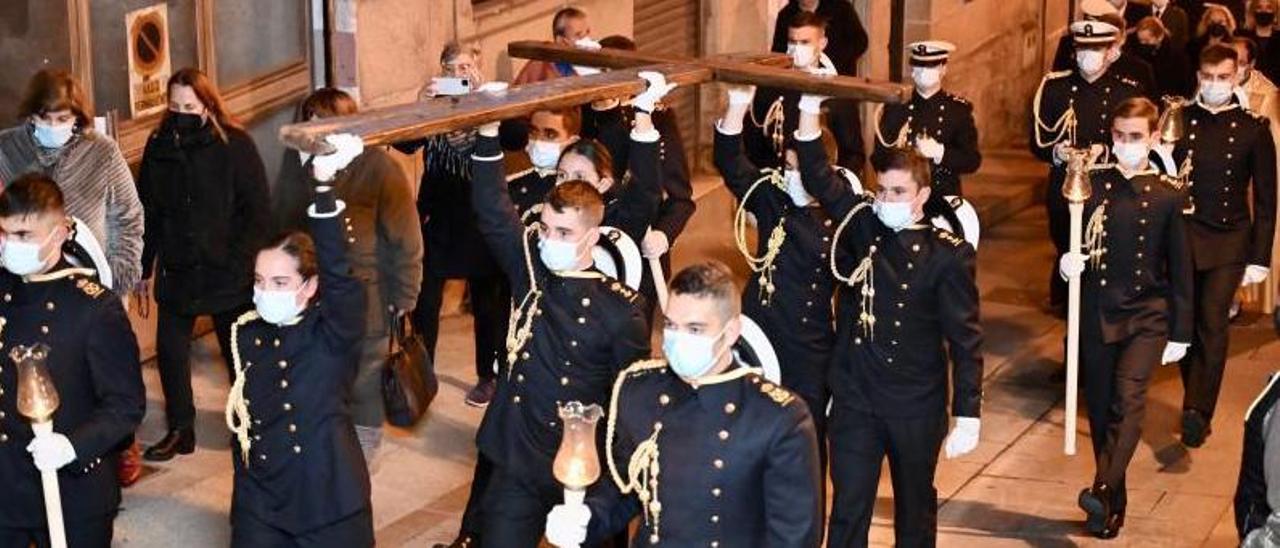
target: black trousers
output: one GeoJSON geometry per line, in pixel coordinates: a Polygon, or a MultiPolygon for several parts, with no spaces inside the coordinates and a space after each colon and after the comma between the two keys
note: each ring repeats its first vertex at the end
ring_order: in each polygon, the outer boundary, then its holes
{"type": "MultiPolygon", "coordinates": [[[[193,396],[190,352],[192,341],[192,333],[197,316],[176,312],[161,304],[158,308],[156,340],[157,360],[165,402],[166,419],[169,429],[181,429],[190,428],[194,425],[195,411],[193,396]]],[[[230,343],[231,326],[242,312],[246,310],[247,306],[213,314],[212,319],[220,351],[227,369],[228,377],[234,380],[230,343]]]]}
{"type": "Polygon", "coordinates": [[[500,467],[496,467],[483,499],[483,531],[480,538],[481,548],[497,548],[536,547],[543,537],[547,515],[554,506],[563,502],[563,490],[558,487],[537,485],[530,481],[510,474],[500,467]]]}
{"type": "Polygon", "coordinates": [[[468,535],[474,537],[482,537],[484,522],[483,513],[483,503],[486,492],[494,474],[495,464],[481,452],[477,452],[477,459],[467,502],[461,522],[460,535],[468,535]]]}
{"type": "MultiPolygon", "coordinates": [[[[506,361],[505,340],[510,309],[510,292],[506,280],[500,275],[467,278],[471,307],[474,318],[475,368],[478,380],[495,379],[494,362],[498,359],[498,370],[504,370],[506,361]]],[[[443,290],[447,279],[425,271],[417,304],[412,319],[418,331],[422,336],[427,352],[434,360],[440,325],[439,318],[443,300],[443,290]]]]}
{"type": "Polygon", "coordinates": [[[300,535],[291,534],[276,527],[247,512],[232,514],[232,536],[231,547],[236,548],[357,548],[374,546],[375,542],[371,510],[367,508],[338,521],[300,535]]]}
{"type": "Polygon", "coordinates": [[[1221,386],[1228,346],[1229,309],[1242,279],[1245,268],[1245,264],[1230,264],[1204,270],[1197,270],[1194,275],[1194,335],[1187,357],[1180,363],[1184,392],[1183,410],[1198,410],[1208,421],[1213,416],[1221,386]]]}
{"type": "MultiPolygon", "coordinates": [[[[1049,173],[1049,183],[1046,192],[1045,206],[1047,210],[1049,233],[1056,252],[1053,261],[1049,266],[1049,297],[1051,305],[1057,306],[1066,304],[1067,296],[1067,282],[1061,278],[1058,270],[1061,257],[1068,251],[1070,224],[1070,218],[1067,200],[1062,195],[1063,176],[1059,168],[1052,168],[1049,173]]],[[[1081,220],[1087,223],[1087,218],[1081,220]]]]}
{"type": "Polygon", "coordinates": [[[933,483],[940,449],[948,427],[946,414],[916,418],[884,418],[841,406],[837,400],[830,423],[831,472],[834,488],[834,497],[827,537],[829,548],[865,547],[875,506],[882,461],[888,456],[894,495],[894,523],[896,546],[906,548],[935,546],[937,533],[937,493],[933,483]]]}
{"type": "MultiPolygon", "coordinates": [[[[65,532],[68,548],[111,548],[115,515],[113,514],[99,518],[65,523],[65,532]]],[[[50,542],[47,527],[29,528],[10,528],[0,526],[0,548],[28,548],[32,546],[39,548],[49,548],[50,542]]]]}
{"type": "Polygon", "coordinates": [[[1103,343],[1100,329],[1096,322],[1083,322],[1081,342],[1082,374],[1096,468],[1094,483],[1104,483],[1113,488],[1116,495],[1116,510],[1123,511],[1127,499],[1124,489],[1127,468],[1139,443],[1146,407],[1147,392],[1154,368],[1159,365],[1167,339],[1164,335],[1139,334],[1113,343],[1103,343]]]}

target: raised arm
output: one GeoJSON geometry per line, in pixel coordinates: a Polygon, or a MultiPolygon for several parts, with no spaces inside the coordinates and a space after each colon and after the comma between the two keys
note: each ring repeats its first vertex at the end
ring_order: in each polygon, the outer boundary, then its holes
{"type": "Polygon", "coordinates": [[[696,205],[693,199],[690,172],[679,127],[671,110],[654,113],[654,125],[663,136],[660,147],[662,170],[662,188],[664,196],[659,206],[657,217],[653,224],[653,229],[662,232],[670,243],[677,239],[696,210],[696,205]]]}
{"type": "Polygon", "coordinates": [[[823,523],[821,493],[821,478],[815,429],[809,412],[804,411],[804,402],[797,398],[787,405],[800,407],[784,414],[769,448],[763,474],[763,497],[765,505],[766,545],[774,547],[810,548],[819,544],[823,523]]]}
{"type": "Polygon", "coordinates": [[[337,347],[346,347],[363,337],[366,317],[366,295],[362,282],[354,275],[347,258],[346,234],[342,217],[347,205],[338,201],[332,187],[319,185],[315,190],[313,203],[307,210],[310,231],[316,250],[316,257],[319,268],[319,288],[318,295],[323,328],[327,333],[329,342],[337,347]]]}
{"type": "Polygon", "coordinates": [[[662,194],[662,170],[659,150],[661,135],[653,125],[652,114],[658,101],[674,88],[674,84],[667,84],[659,73],[641,73],[649,82],[649,88],[635,99],[635,127],[631,130],[628,160],[628,170],[631,175],[631,183],[625,186],[622,205],[617,217],[611,221],[635,242],[641,242],[655,217],[662,194]]]}
{"type": "Polygon", "coordinates": [[[498,140],[498,128],[490,125],[481,128],[472,157],[471,203],[477,218],[477,227],[495,259],[506,274],[511,284],[513,295],[523,295],[528,289],[528,278],[525,254],[525,227],[518,215],[509,194],[503,162],[504,155],[498,140]]]}
{"type": "Polygon", "coordinates": [[[728,105],[722,117],[716,124],[716,130],[713,156],[716,167],[730,191],[740,200],[751,186],[761,175],[759,168],[748,158],[743,149],[742,133],[744,126],[744,118],[751,107],[755,91],[754,87],[746,86],[733,86],[728,91],[728,105]]]}
{"type": "MultiPolygon", "coordinates": [[[[940,277],[937,297],[942,331],[948,343],[949,354],[953,364],[953,375],[952,416],[980,418],[982,393],[981,383],[983,374],[982,333],[979,317],[979,297],[975,279],[976,269],[976,253],[968,243],[960,242],[949,258],[940,277]]],[[[950,245],[944,242],[938,245],[950,245]]]]}
{"type": "Polygon", "coordinates": [[[844,176],[832,169],[828,155],[820,140],[821,132],[817,105],[805,104],[802,97],[802,107],[798,128],[794,135],[802,183],[808,193],[816,198],[832,219],[841,220],[860,202],[864,201],[865,197],[854,193],[844,176]]]}

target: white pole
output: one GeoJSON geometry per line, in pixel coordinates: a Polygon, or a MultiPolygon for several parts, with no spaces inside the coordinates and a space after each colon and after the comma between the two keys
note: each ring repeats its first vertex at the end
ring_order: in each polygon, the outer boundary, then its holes
{"type": "MultiPolygon", "coordinates": [[[[41,477],[51,548],[67,548],[58,476],[56,471],[41,471],[41,477]]],[[[33,432],[37,438],[53,434],[53,424],[51,420],[32,424],[33,432]]]]}
{"type": "MultiPolygon", "coordinates": [[[[580,507],[585,506],[585,489],[572,489],[567,487],[563,489],[564,501],[564,505],[568,507],[580,507]]],[[[577,548],[581,546],[576,544],[574,545],[559,545],[559,548],[577,548]]]]}
{"type": "Polygon", "coordinates": [[[656,296],[661,310],[665,312],[667,306],[668,294],[665,278],[661,264],[660,257],[653,257],[648,259],[654,282],[656,296]]]}
{"type": "MultiPolygon", "coordinates": [[[[1068,311],[1064,424],[1064,454],[1069,455],[1076,455],[1077,392],[1079,369],[1079,341],[1081,278],[1079,274],[1068,277],[1068,311]]],[[[1082,246],[1082,233],[1084,202],[1069,202],[1070,223],[1069,242],[1069,253],[1078,254],[1082,246]]]]}

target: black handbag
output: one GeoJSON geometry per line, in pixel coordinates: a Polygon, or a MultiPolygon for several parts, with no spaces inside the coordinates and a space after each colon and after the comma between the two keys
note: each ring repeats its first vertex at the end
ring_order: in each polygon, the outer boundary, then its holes
{"type": "Polygon", "coordinates": [[[438,392],[439,382],[434,370],[434,366],[419,335],[415,332],[407,319],[407,314],[393,312],[390,322],[389,352],[382,371],[382,390],[387,422],[396,427],[412,427],[424,416],[438,392]]]}

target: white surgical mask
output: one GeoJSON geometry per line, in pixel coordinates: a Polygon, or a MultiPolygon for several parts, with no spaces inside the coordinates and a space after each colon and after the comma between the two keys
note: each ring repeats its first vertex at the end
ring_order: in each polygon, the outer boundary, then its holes
{"type": "Polygon", "coordinates": [[[800,174],[797,170],[788,169],[784,171],[784,179],[786,187],[786,192],[794,204],[801,207],[809,206],[814,200],[814,197],[805,190],[800,174]]]}
{"type": "Polygon", "coordinates": [[[891,229],[897,231],[906,227],[914,222],[915,219],[911,202],[887,202],[877,199],[873,204],[873,208],[877,216],[881,222],[891,229]]]}
{"type": "Polygon", "coordinates": [[[685,379],[696,379],[706,374],[715,364],[721,353],[715,351],[715,344],[727,330],[727,324],[718,335],[713,336],[697,335],[669,329],[664,329],[663,344],[663,352],[673,372],[685,379]]]}
{"type": "Polygon", "coordinates": [[[539,239],[539,256],[544,265],[554,272],[568,271],[577,268],[579,260],[579,242],[573,242],[561,240],[539,239]]]}
{"type": "Polygon", "coordinates": [[[73,122],[61,125],[46,125],[39,122],[34,122],[33,137],[42,148],[61,148],[72,138],[75,126],[73,122]]]}
{"type": "Polygon", "coordinates": [[[558,163],[561,152],[560,144],[553,141],[535,140],[530,140],[526,150],[533,165],[539,169],[554,169],[558,163]]]}
{"type": "Polygon", "coordinates": [[[1199,91],[1201,99],[1206,105],[1214,107],[1225,105],[1230,99],[1233,93],[1234,85],[1230,82],[1215,81],[1201,83],[1199,91]]]}
{"type": "Polygon", "coordinates": [[[1082,73],[1088,75],[1094,75],[1099,73],[1103,70],[1106,56],[1105,52],[1101,50],[1078,50],[1076,53],[1077,64],[1082,73]]]}
{"type": "Polygon", "coordinates": [[[912,77],[917,90],[923,92],[927,92],[932,91],[940,85],[941,77],[941,72],[939,68],[935,67],[914,67],[912,70],[912,77]]]}
{"type": "Polygon", "coordinates": [[[1111,149],[1116,158],[1118,164],[1128,170],[1136,170],[1149,155],[1149,146],[1144,142],[1129,142],[1125,143],[1115,143],[1111,149]]]}
{"type": "Polygon", "coordinates": [[[52,232],[45,240],[39,243],[17,241],[11,237],[6,239],[0,252],[0,261],[5,269],[18,276],[26,276],[40,272],[44,267],[45,262],[41,255],[41,249],[53,236],[52,232]]]}
{"type": "Polygon", "coordinates": [[[789,44],[787,50],[787,54],[791,57],[794,67],[801,68],[808,68],[814,64],[816,57],[815,48],[811,45],[789,44]]]}
{"type": "Polygon", "coordinates": [[[281,325],[292,321],[302,313],[304,306],[297,303],[298,292],[301,288],[294,290],[260,290],[255,287],[253,299],[256,310],[261,318],[266,322],[277,325],[281,325]]]}

